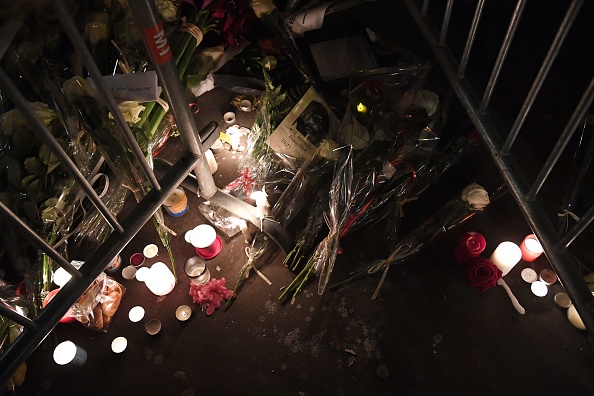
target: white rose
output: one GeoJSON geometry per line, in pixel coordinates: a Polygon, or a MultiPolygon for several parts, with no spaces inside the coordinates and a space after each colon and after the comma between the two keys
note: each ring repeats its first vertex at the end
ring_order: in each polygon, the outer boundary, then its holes
{"type": "Polygon", "coordinates": [[[417,92],[414,100],[413,105],[424,110],[426,114],[430,117],[435,114],[438,108],[439,102],[439,98],[437,94],[428,90],[422,89],[417,92]]]}
{"type": "Polygon", "coordinates": [[[158,11],[163,21],[167,22],[171,22],[177,20],[177,9],[174,4],[170,1],[166,0],[157,0],[156,5],[158,11]]]}
{"type": "Polygon", "coordinates": [[[258,18],[262,18],[264,15],[268,15],[273,12],[276,8],[276,6],[274,5],[272,0],[252,0],[250,4],[250,5],[254,11],[254,12],[258,18]]]}
{"type": "MultiPolygon", "coordinates": [[[[118,106],[126,122],[134,124],[141,120],[139,115],[145,108],[144,106],[140,105],[138,101],[124,101],[120,103],[119,102],[118,106]]],[[[113,119],[111,112],[108,116],[113,119]]]]}
{"type": "Polygon", "coordinates": [[[338,154],[337,147],[338,149],[338,144],[332,140],[327,140],[325,139],[320,142],[318,149],[318,155],[323,158],[335,160],[338,159],[338,154]]]}
{"type": "Polygon", "coordinates": [[[490,204],[489,196],[486,190],[481,186],[475,183],[472,183],[463,190],[461,195],[462,201],[466,203],[471,210],[482,210],[490,204]]]}

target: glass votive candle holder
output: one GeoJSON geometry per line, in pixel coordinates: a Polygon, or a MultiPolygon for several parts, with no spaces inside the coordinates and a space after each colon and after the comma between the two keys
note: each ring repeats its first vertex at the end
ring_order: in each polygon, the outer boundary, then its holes
{"type": "Polygon", "coordinates": [[[521,244],[520,247],[522,254],[522,260],[527,262],[531,262],[535,260],[543,253],[543,249],[535,234],[527,235],[521,244]]]}
{"type": "Polygon", "coordinates": [[[186,233],[185,238],[195,249],[196,253],[201,257],[208,260],[218,255],[222,249],[222,239],[216,234],[216,230],[211,226],[207,224],[201,224],[186,233]]]}
{"type": "Polygon", "coordinates": [[[192,283],[199,285],[206,283],[210,278],[210,273],[208,268],[204,259],[198,256],[193,256],[186,261],[184,265],[184,270],[185,274],[189,277],[192,283]]]}

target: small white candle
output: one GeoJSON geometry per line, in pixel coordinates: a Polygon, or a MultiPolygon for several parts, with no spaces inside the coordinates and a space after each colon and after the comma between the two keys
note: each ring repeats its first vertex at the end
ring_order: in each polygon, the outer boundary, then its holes
{"type": "Polygon", "coordinates": [[[218,165],[214,156],[213,152],[209,149],[208,148],[205,152],[205,157],[207,161],[211,174],[212,174],[216,173],[218,169],[218,165]]]}
{"type": "Polygon", "coordinates": [[[143,253],[145,257],[150,259],[151,258],[155,257],[158,253],[158,246],[154,244],[149,244],[143,249],[143,253]]]}
{"type": "Polygon", "coordinates": [[[502,272],[502,276],[507,275],[512,268],[521,260],[522,254],[519,246],[512,242],[508,241],[504,241],[499,244],[491,256],[490,261],[499,268],[502,272]]]}
{"type": "Polygon", "coordinates": [[[85,350],[81,348],[76,345],[71,341],[64,341],[56,346],[54,350],[53,355],[54,360],[57,364],[62,365],[72,364],[78,366],[82,366],[86,361],[87,355],[85,350]]]}
{"type": "Polygon", "coordinates": [[[538,280],[538,276],[536,272],[531,268],[526,268],[522,270],[521,275],[522,279],[526,282],[528,283],[532,283],[537,280],[538,280]]]}
{"type": "Polygon", "coordinates": [[[567,314],[568,319],[573,326],[581,330],[586,330],[586,328],[574,305],[572,304],[571,304],[568,309],[567,314]]]}
{"type": "Polygon", "coordinates": [[[114,353],[120,353],[124,351],[126,349],[127,345],[127,339],[124,337],[119,336],[121,337],[117,337],[112,341],[111,346],[111,348],[114,353]]]}
{"type": "Polygon", "coordinates": [[[535,295],[539,297],[543,297],[547,295],[548,291],[548,287],[547,287],[546,283],[545,283],[541,281],[536,281],[531,284],[531,290],[535,295]]]}
{"type": "Polygon", "coordinates": [[[192,313],[191,308],[187,305],[182,305],[177,308],[176,313],[176,318],[181,321],[185,321],[189,319],[192,313]]]}
{"type": "Polygon", "coordinates": [[[193,230],[189,231],[189,239],[191,244],[196,248],[203,249],[207,248],[212,245],[216,238],[216,233],[215,229],[211,226],[207,224],[201,224],[196,226],[193,230]]]}
{"type": "Polygon", "coordinates": [[[171,292],[175,285],[175,278],[173,274],[165,264],[161,262],[158,262],[152,265],[144,282],[152,293],[158,296],[163,296],[171,292]]]}
{"type": "Polygon", "coordinates": [[[149,270],[150,272],[149,268],[145,267],[144,267],[137,269],[135,276],[138,281],[145,282],[148,276],[149,270]]]}
{"type": "Polygon", "coordinates": [[[129,312],[129,317],[130,321],[135,322],[139,322],[144,317],[145,311],[143,307],[139,306],[134,306],[129,312]]]}
{"type": "Polygon", "coordinates": [[[57,286],[61,287],[65,285],[71,278],[72,277],[64,268],[60,267],[54,273],[53,277],[53,281],[57,286]]]}

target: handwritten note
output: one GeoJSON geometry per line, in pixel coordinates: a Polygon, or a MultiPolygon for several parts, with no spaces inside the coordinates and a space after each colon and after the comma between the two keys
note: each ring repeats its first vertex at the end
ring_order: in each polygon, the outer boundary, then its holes
{"type": "MultiPolygon", "coordinates": [[[[106,84],[111,91],[114,98],[117,102],[133,100],[140,102],[154,101],[158,99],[160,94],[160,90],[158,84],[157,74],[153,71],[148,72],[128,74],[119,74],[103,77],[106,84]]],[[[89,83],[95,88],[92,78],[88,78],[89,83]]]]}

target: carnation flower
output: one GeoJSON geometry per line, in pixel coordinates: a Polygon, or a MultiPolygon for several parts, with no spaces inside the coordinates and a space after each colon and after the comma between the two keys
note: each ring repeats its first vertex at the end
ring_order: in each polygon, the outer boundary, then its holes
{"type": "Polygon", "coordinates": [[[496,285],[498,280],[502,277],[502,271],[500,270],[487,258],[480,257],[467,263],[464,268],[465,276],[469,285],[474,287],[481,291],[485,291],[490,288],[496,285]]]}

